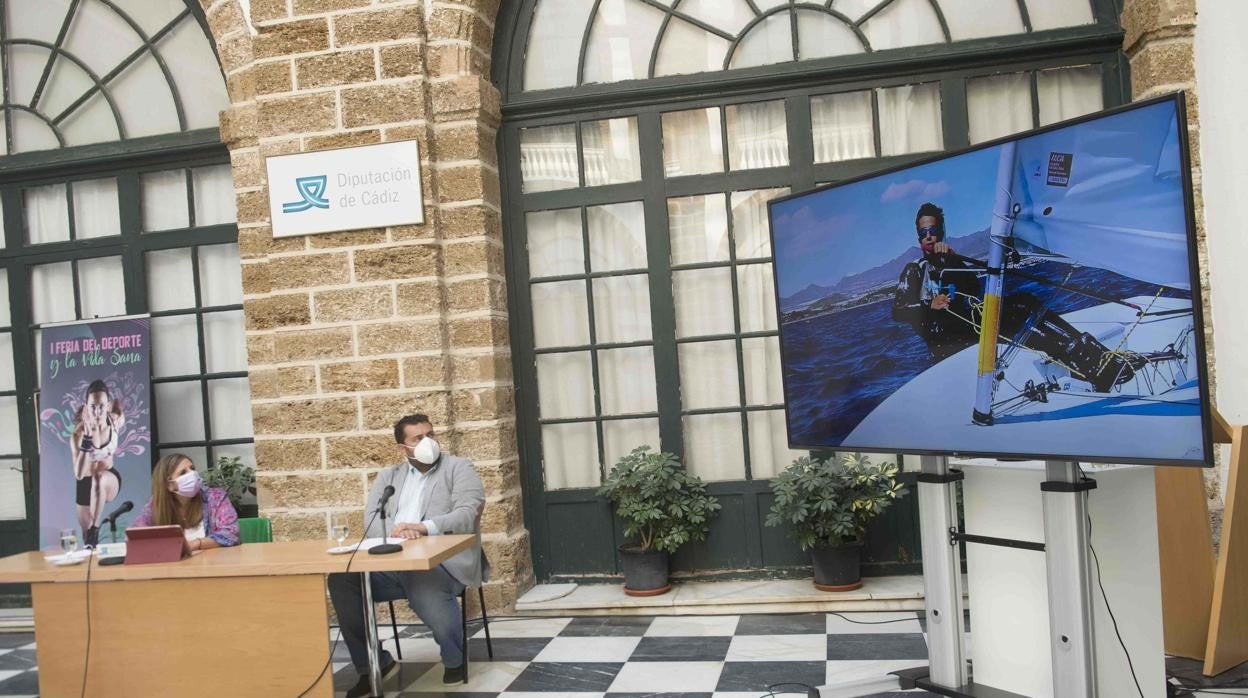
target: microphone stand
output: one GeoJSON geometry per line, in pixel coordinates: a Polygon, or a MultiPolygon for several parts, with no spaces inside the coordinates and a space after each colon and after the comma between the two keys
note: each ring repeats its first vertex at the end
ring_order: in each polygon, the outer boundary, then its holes
{"type": "Polygon", "coordinates": [[[383,539],[383,543],[375,545],[368,549],[368,553],[372,555],[380,555],[401,552],[402,546],[395,543],[384,542],[388,537],[387,532],[385,506],[388,501],[388,497],[385,501],[381,502],[376,513],[380,514],[382,525],[383,539]]]}
{"type": "MultiPolygon", "coordinates": [[[[118,555],[107,557],[101,557],[97,564],[103,566],[117,565],[124,563],[124,556],[118,555]]],[[[112,516],[107,519],[110,529],[110,539],[111,543],[115,544],[117,531],[116,522],[116,516],[112,516]]]]}

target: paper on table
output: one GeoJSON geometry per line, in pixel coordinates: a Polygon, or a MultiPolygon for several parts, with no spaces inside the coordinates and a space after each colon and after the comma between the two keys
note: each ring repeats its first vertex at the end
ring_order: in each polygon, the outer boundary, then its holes
{"type": "Polygon", "coordinates": [[[389,537],[384,539],[379,537],[365,539],[357,545],[361,549],[367,549],[375,545],[386,543],[402,544],[405,539],[396,537],[389,537]]]}

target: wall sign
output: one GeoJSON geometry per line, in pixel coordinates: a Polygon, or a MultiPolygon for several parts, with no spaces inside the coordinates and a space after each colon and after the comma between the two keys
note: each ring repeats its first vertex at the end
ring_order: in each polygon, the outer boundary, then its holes
{"type": "Polygon", "coordinates": [[[369,228],[423,223],[422,189],[418,143],[413,140],[374,145],[269,157],[266,162],[268,175],[272,232],[274,238],[369,228]]]}

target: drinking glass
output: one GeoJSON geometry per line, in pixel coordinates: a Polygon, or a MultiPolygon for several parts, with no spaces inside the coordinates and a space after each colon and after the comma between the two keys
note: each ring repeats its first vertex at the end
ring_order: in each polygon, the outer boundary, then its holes
{"type": "Polygon", "coordinates": [[[60,530],[60,542],[62,553],[69,554],[75,552],[78,547],[78,537],[75,529],[70,528],[60,530]]]}
{"type": "Polygon", "coordinates": [[[349,536],[350,530],[348,516],[345,514],[334,514],[332,522],[332,534],[339,547],[342,547],[349,536]]]}

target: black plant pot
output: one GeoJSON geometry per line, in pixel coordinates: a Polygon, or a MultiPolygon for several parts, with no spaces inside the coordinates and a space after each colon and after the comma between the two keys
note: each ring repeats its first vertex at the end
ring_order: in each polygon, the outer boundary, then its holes
{"type": "Polygon", "coordinates": [[[837,546],[819,547],[810,549],[814,574],[814,586],[821,591],[850,591],[862,586],[860,571],[861,543],[850,543],[837,546]]]}
{"type": "Polygon", "coordinates": [[[240,504],[237,512],[238,518],[254,518],[259,516],[258,504],[240,504]]]}
{"type": "Polygon", "coordinates": [[[655,550],[643,550],[636,546],[626,545],[619,548],[620,557],[625,579],[624,590],[628,596],[655,596],[663,594],[670,590],[671,586],[668,580],[668,570],[669,558],[668,553],[655,550]]]}

